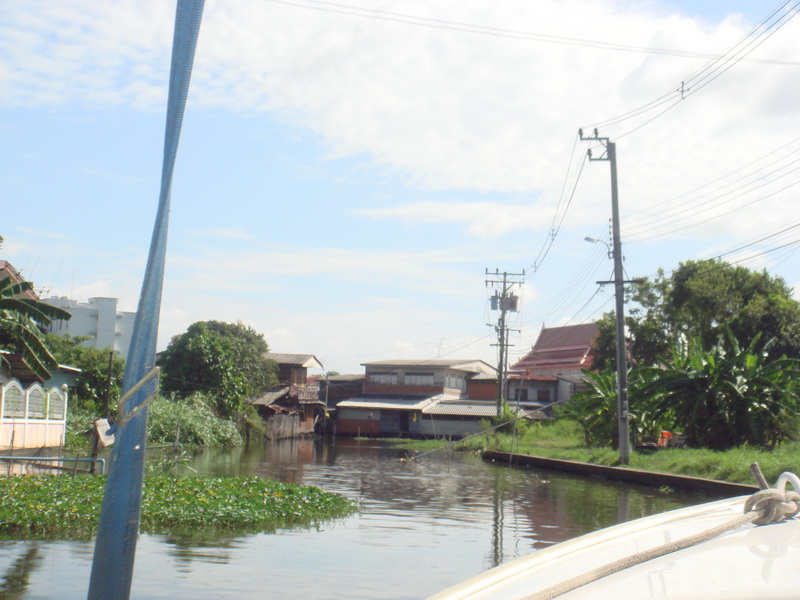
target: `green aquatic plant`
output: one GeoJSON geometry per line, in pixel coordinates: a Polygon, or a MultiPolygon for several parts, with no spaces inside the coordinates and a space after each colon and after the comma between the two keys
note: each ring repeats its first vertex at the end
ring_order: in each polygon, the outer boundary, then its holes
{"type": "MultiPolygon", "coordinates": [[[[358,509],[356,503],[341,496],[312,486],[300,486],[254,477],[149,477],[144,484],[140,531],[148,533],[164,533],[189,529],[217,530],[222,529],[255,532],[310,525],[350,515],[358,509]]],[[[87,539],[94,534],[98,520],[106,477],[37,475],[0,477],[0,495],[4,500],[0,507],[0,537],[15,538],[87,539]]]]}

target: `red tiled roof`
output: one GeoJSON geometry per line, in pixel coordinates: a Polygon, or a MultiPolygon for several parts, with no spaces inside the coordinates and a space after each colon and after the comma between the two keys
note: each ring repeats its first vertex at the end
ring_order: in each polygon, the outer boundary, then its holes
{"type": "MultiPolygon", "coordinates": [[[[0,280],[11,278],[14,283],[22,283],[26,281],[25,279],[8,261],[0,260],[0,280]]],[[[29,299],[38,300],[39,298],[37,294],[32,290],[27,290],[23,295],[29,299]]]]}
{"type": "Polygon", "coordinates": [[[543,328],[530,353],[510,368],[511,371],[535,374],[537,370],[564,367],[574,367],[587,368],[591,367],[593,342],[597,334],[597,325],[593,323],[579,325],[549,328],[543,328]]]}

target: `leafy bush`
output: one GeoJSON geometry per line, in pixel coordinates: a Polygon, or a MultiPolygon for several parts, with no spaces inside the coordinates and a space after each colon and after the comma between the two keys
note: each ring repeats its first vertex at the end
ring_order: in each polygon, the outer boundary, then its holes
{"type": "Polygon", "coordinates": [[[72,451],[83,452],[88,454],[91,449],[91,444],[90,439],[86,434],[92,430],[94,420],[99,418],[90,411],[80,408],[70,406],[68,412],[66,422],[66,435],[65,448],[72,451]]]}
{"type": "Polygon", "coordinates": [[[159,359],[159,364],[163,370],[162,386],[165,392],[176,392],[179,396],[186,397],[195,392],[213,392],[216,413],[224,417],[234,416],[244,408],[247,399],[278,383],[278,365],[264,356],[269,348],[262,334],[240,322],[234,324],[215,321],[200,321],[191,325],[185,333],[174,337],[159,359]]]}
{"type": "Polygon", "coordinates": [[[177,442],[185,445],[213,447],[236,446],[243,444],[242,436],[233,420],[218,418],[210,405],[215,402],[210,396],[200,393],[195,393],[184,399],[159,397],[155,398],[151,401],[148,425],[148,444],[173,444],[177,442]]]}
{"type": "Polygon", "coordinates": [[[48,346],[59,363],[79,368],[80,372],[76,377],[75,383],[70,390],[70,406],[82,408],[99,414],[103,411],[104,399],[108,391],[111,413],[120,393],[120,388],[126,361],[109,349],[101,349],[83,346],[81,342],[92,338],[86,337],[58,336],[50,333],[46,338],[48,346]],[[109,382],[109,357],[111,353],[111,378],[109,382]]]}

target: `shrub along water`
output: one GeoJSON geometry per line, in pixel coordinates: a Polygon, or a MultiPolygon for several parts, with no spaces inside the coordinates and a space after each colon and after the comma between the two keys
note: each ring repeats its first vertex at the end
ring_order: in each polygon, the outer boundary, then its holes
{"type": "MultiPolygon", "coordinates": [[[[310,486],[300,486],[253,477],[187,477],[150,477],[145,480],[142,508],[141,531],[149,533],[164,533],[173,531],[231,529],[253,532],[273,531],[279,528],[308,525],[349,515],[357,510],[357,504],[341,496],[310,486]]],[[[0,505],[0,536],[8,538],[88,539],[94,534],[99,514],[106,478],[86,476],[43,476],[0,476],[0,497],[5,498],[0,505]]]]}
{"type": "Polygon", "coordinates": [[[148,421],[148,444],[174,444],[176,441],[185,445],[205,447],[218,447],[239,446],[244,442],[236,425],[232,420],[218,417],[212,407],[214,401],[208,396],[198,392],[186,398],[180,399],[176,397],[167,398],[163,397],[154,398],[151,403],[148,421]]]}
{"type": "MultiPolygon", "coordinates": [[[[243,445],[243,438],[234,420],[217,417],[212,407],[215,400],[202,393],[197,393],[185,398],[167,397],[156,397],[150,402],[148,421],[148,445],[172,445],[176,443],[194,447],[227,447],[243,445]]],[[[66,447],[71,450],[82,451],[88,453],[90,446],[89,438],[84,434],[91,430],[93,421],[99,417],[85,410],[70,408],[67,419],[67,432],[66,447]]]]}

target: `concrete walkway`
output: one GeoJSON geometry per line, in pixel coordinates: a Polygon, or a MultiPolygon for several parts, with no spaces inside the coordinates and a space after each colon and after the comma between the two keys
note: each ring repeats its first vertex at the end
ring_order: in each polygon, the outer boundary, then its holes
{"type": "Polygon", "coordinates": [[[661,473],[628,468],[604,466],[572,461],[501,452],[483,452],[482,456],[484,460],[489,460],[500,464],[515,465],[545,469],[596,477],[659,488],[665,486],[695,491],[702,491],[727,497],[749,494],[759,491],[757,486],[722,481],[697,477],[661,473]]]}

